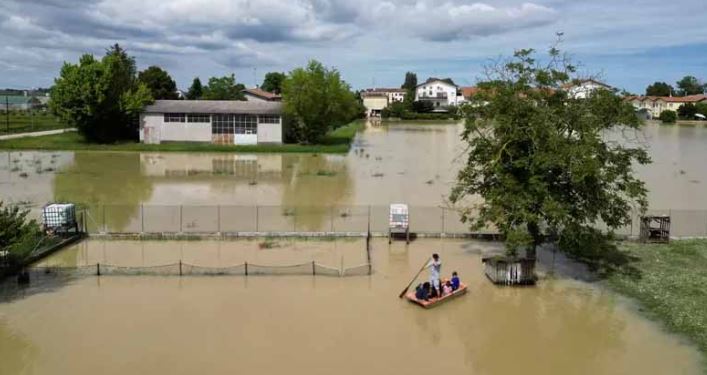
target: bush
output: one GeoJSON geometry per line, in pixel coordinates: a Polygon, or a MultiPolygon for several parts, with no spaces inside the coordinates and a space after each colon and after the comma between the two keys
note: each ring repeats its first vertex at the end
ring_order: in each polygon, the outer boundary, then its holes
{"type": "Polygon", "coordinates": [[[678,114],[679,118],[687,120],[691,120],[695,118],[695,114],[697,113],[697,108],[694,104],[688,103],[687,104],[681,105],[678,109],[678,114]]]}
{"type": "Polygon", "coordinates": [[[659,117],[662,123],[675,123],[677,120],[677,113],[674,111],[669,110],[665,110],[663,111],[662,111],[659,117]]]}

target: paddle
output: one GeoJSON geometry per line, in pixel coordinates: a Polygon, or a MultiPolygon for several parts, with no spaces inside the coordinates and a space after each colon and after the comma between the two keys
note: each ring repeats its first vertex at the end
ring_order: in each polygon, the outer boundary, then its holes
{"type": "Polygon", "coordinates": [[[410,287],[414,282],[420,274],[427,266],[429,262],[429,259],[426,259],[423,265],[414,277],[401,293],[399,294],[399,298],[401,298],[406,294],[410,287]]]}

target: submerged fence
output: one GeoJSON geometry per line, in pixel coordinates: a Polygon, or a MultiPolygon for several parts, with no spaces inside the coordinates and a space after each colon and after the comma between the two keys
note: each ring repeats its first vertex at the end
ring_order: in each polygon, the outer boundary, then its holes
{"type": "MultiPolygon", "coordinates": [[[[204,234],[255,233],[259,234],[320,233],[342,234],[351,233],[362,234],[370,232],[377,233],[387,233],[389,220],[389,206],[242,206],[220,205],[99,205],[82,207],[86,214],[85,229],[90,234],[204,234]]],[[[460,210],[446,207],[410,206],[409,223],[411,232],[421,234],[464,235],[472,233],[468,224],[461,221],[460,210]]],[[[707,210],[649,210],[646,215],[667,215],[671,217],[671,237],[707,237],[707,210]]],[[[636,237],[640,235],[640,215],[633,212],[631,224],[615,231],[618,235],[636,237]]],[[[480,234],[496,234],[495,230],[490,227],[473,233],[480,234]]],[[[475,217],[473,210],[469,216],[475,217]]]]}
{"type": "Polygon", "coordinates": [[[245,263],[222,267],[195,265],[181,262],[163,265],[147,266],[122,266],[98,263],[89,265],[71,267],[65,266],[38,266],[28,269],[31,279],[38,279],[50,277],[73,276],[214,276],[241,276],[280,275],[285,276],[302,275],[340,277],[372,275],[372,267],[371,263],[350,267],[335,268],[312,261],[309,262],[291,265],[261,265],[249,263],[245,263]]]}
{"type": "MultiPolygon", "coordinates": [[[[220,233],[300,233],[304,232],[327,233],[366,233],[370,230],[375,233],[388,232],[389,206],[241,206],[219,205],[208,206],[184,205],[101,205],[84,207],[87,219],[85,225],[88,233],[128,234],[175,233],[187,234],[220,233]]],[[[461,214],[456,210],[443,207],[423,207],[415,206],[410,208],[410,229],[417,233],[439,233],[460,234],[469,232],[469,226],[461,222],[461,214]]]]}

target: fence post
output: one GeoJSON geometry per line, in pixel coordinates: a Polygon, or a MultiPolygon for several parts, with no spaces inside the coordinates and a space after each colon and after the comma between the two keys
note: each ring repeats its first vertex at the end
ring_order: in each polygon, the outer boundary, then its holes
{"type": "Polygon", "coordinates": [[[182,261],[180,258],[179,263],[179,276],[181,277],[183,275],[182,270],[182,261]]]}
{"type": "Polygon", "coordinates": [[[100,268],[100,263],[97,263],[97,271],[96,275],[99,276],[101,275],[100,268]]]}
{"type": "Polygon", "coordinates": [[[145,230],[144,229],[144,204],[141,204],[141,234],[144,234],[145,230]]]}
{"type": "Polygon", "coordinates": [[[313,259],[312,264],[312,275],[315,276],[316,274],[315,262],[313,259]]]}
{"type": "Polygon", "coordinates": [[[179,207],[179,215],[180,213],[179,220],[179,231],[180,235],[182,233],[183,217],[183,207],[181,204],[179,207]]]}
{"type": "Polygon", "coordinates": [[[247,261],[244,263],[245,267],[245,276],[248,276],[248,265],[247,261]]]}

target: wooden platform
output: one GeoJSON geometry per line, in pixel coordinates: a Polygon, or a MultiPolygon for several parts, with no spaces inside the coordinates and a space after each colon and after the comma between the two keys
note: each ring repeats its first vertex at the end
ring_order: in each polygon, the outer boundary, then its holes
{"type": "Polygon", "coordinates": [[[440,298],[429,299],[428,301],[418,300],[415,296],[415,292],[410,292],[405,295],[407,300],[420,306],[427,309],[437,306],[447,301],[455,298],[466,293],[467,291],[467,285],[463,283],[460,283],[460,287],[455,291],[450,294],[444,296],[440,298]]]}

